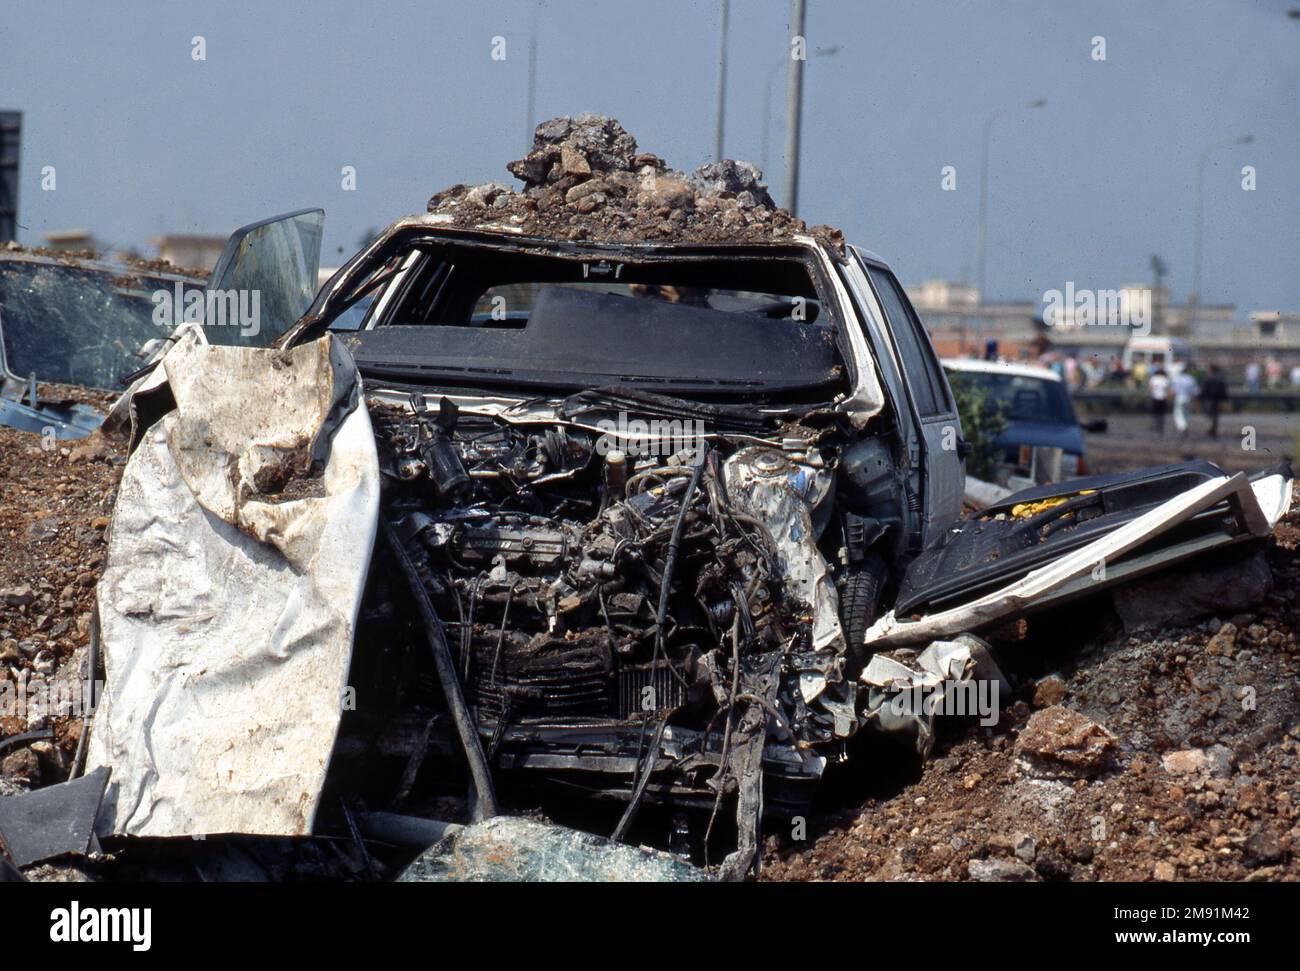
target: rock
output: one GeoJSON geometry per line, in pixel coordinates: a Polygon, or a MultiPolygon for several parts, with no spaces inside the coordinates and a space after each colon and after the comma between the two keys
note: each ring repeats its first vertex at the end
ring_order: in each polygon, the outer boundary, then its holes
{"type": "Polygon", "coordinates": [[[112,452],[100,433],[96,432],[88,437],[82,442],[71,449],[69,453],[69,462],[75,463],[106,460],[111,456],[112,452]]]}
{"type": "Polygon", "coordinates": [[[1034,865],[1035,870],[1042,879],[1057,881],[1070,879],[1072,875],[1072,867],[1060,854],[1050,848],[1037,853],[1034,865]]]}
{"type": "Polygon", "coordinates": [[[529,234],[562,240],[719,242],[734,243],[763,242],[787,239],[793,233],[809,232],[843,254],[845,241],[839,231],[823,225],[809,229],[802,220],[775,206],[757,166],[730,159],[700,167],[690,176],[671,168],[657,155],[639,151],[635,140],[615,119],[592,115],[553,118],[538,125],[530,153],[505,167],[525,185],[521,192],[490,183],[483,187],[452,186],[429,199],[428,211],[446,217],[447,223],[464,227],[494,227],[507,224],[529,234]]]}
{"type": "Polygon", "coordinates": [[[1275,864],[1282,861],[1284,854],[1281,838],[1276,830],[1270,824],[1260,824],[1247,840],[1243,848],[1243,863],[1248,867],[1254,868],[1267,864],[1275,864]]]}
{"type": "Polygon", "coordinates": [[[496,199],[503,194],[511,191],[508,187],[498,182],[493,181],[471,187],[465,194],[465,201],[471,204],[486,207],[491,206],[496,199]]]}
{"type": "Polygon", "coordinates": [[[688,209],[694,206],[694,194],[691,188],[685,181],[668,176],[658,176],[644,185],[638,201],[648,208],[688,209]]]}
{"type": "Polygon", "coordinates": [[[1033,869],[1021,862],[1001,859],[971,860],[967,865],[970,878],[978,882],[1028,882],[1037,880],[1037,875],[1033,869]]]}
{"type": "Polygon", "coordinates": [[[736,198],[743,208],[758,206],[777,208],[769,195],[766,183],[762,181],[762,172],[750,163],[726,159],[721,161],[700,166],[689,177],[690,183],[699,194],[710,196],[723,196],[736,198]]]}
{"type": "Polygon", "coordinates": [[[561,144],[561,169],[565,174],[576,175],[590,175],[592,170],[586,156],[576,149],[567,144],[561,144]]]}
{"type": "Polygon", "coordinates": [[[43,770],[51,773],[57,777],[63,776],[67,769],[66,761],[62,751],[53,741],[43,740],[32,743],[30,750],[37,758],[43,770]]]}
{"type": "Polygon", "coordinates": [[[1164,753],[1162,763],[1166,772],[1172,775],[1182,776],[1199,774],[1208,770],[1209,760],[1204,751],[1200,749],[1188,749],[1164,753]]]}
{"type": "Polygon", "coordinates": [[[1272,574],[1262,551],[1246,557],[1218,564],[1199,564],[1185,569],[1162,572],[1151,577],[1116,587],[1112,592],[1112,599],[1126,630],[1133,631],[1143,627],[1155,628],[1173,625],[1186,625],[1206,615],[1244,611],[1259,604],[1272,588],[1272,574]]]}
{"type": "Polygon", "coordinates": [[[594,115],[582,115],[575,119],[565,116],[545,121],[535,129],[533,149],[524,158],[507,164],[507,169],[530,188],[556,181],[564,175],[588,175],[595,171],[631,170],[637,147],[635,139],[615,120],[594,115]]]}
{"type": "Polygon", "coordinates": [[[1207,643],[1205,650],[1211,654],[1228,656],[1233,653],[1237,629],[1234,624],[1221,624],[1207,643]]]}
{"type": "Polygon", "coordinates": [[[1026,834],[1017,834],[1013,839],[1013,853],[1018,859],[1027,864],[1032,864],[1036,856],[1036,845],[1034,839],[1026,834]]]}
{"type": "Polygon", "coordinates": [[[1176,877],[1176,870],[1175,865],[1167,861],[1160,861],[1154,866],[1153,876],[1155,880],[1162,882],[1168,882],[1173,881],[1176,877]]]}
{"type": "Polygon", "coordinates": [[[1116,747],[1116,737],[1103,726],[1064,706],[1056,705],[1033,714],[1019,734],[1015,744],[1015,752],[1022,765],[1033,774],[1048,778],[1079,777],[1094,775],[1102,771],[1109,765],[1116,747]]]}
{"type": "Polygon", "coordinates": [[[571,205],[580,201],[585,197],[595,194],[599,194],[607,188],[607,184],[602,179],[593,179],[578,183],[565,193],[565,201],[571,205]]]}
{"type": "Polygon", "coordinates": [[[1207,749],[1206,753],[1210,775],[1215,778],[1223,779],[1227,778],[1232,774],[1234,758],[1232,750],[1221,744],[1217,744],[1207,749]]]}
{"type": "Polygon", "coordinates": [[[0,664],[14,664],[20,662],[22,657],[17,640],[13,638],[7,638],[0,642],[0,664]]]}
{"type": "Polygon", "coordinates": [[[31,603],[35,598],[35,594],[31,586],[27,584],[20,584],[13,587],[0,589],[0,603],[13,607],[24,606],[31,603]]]}
{"type": "Polygon", "coordinates": [[[1053,674],[1039,681],[1035,687],[1033,702],[1036,708],[1045,708],[1059,704],[1064,700],[1066,693],[1066,685],[1062,678],[1058,675],[1053,674]]]}
{"type": "Polygon", "coordinates": [[[40,765],[37,755],[29,748],[23,748],[5,757],[0,764],[0,774],[13,778],[24,779],[33,784],[40,781],[40,765]]]}

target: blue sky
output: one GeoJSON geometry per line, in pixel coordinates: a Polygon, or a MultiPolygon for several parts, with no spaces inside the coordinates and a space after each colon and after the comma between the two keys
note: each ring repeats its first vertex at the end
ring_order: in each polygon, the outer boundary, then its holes
{"type": "MultiPolygon", "coordinates": [[[[352,254],[364,232],[423,206],[433,191],[455,182],[512,181],[502,166],[527,149],[526,88],[528,32],[535,18],[538,38],[537,118],[593,111],[617,116],[647,149],[688,171],[713,153],[718,5],[717,0],[621,3],[575,0],[454,2],[94,3],[9,0],[0,13],[0,108],[25,112],[19,238],[34,243],[48,230],[85,226],[110,243],[140,246],[161,231],[221,232],[277,211],[317,205],[327,209],[326,264],[352,254]],[[44,165],[57,168],[57,190],[39,188],[44,165]],[[341,189],[342,166],[356,166],[357,190],[341,189]],[[506,37],[506,60],[492,60],[492,38],[506,37]],[[206,61],[190,57],[195,35],[206,38],[206,61]]],[[[1239,310],[1300,308],[1300,20],[1287,18],[1289,0],[1101,2],[808,0],[807,43],[841,50],[807,62],[800,216],[841,226],[852,240],[889,258],[905,282],[974,276],[981,128],[990,111],[1003,108],[991,140],[988,290],[992,297],[1036,298],[1052,287],[1109,287],[1150,277],[1149,254],[1162,255],[1176,299],[1191,291],[1195,160],[1206,147],[1250,132],[1254,143],[1217,149],[1205,170],[1204,300],[1236,303],[1239,310]],[[957,168],[957,191],[941,191],[943,166],[957,168]],[[1243,165],[1256,167],[1256,190],[1240,188],[1243,165]],[[1092,60],[1093,37],[1106,38],[1106,61],[1092,60]],[[1016,107],[1041,96],[1046,108],[1016,107]]],[[[759,161],[766,80],[776,68],[769,180],[780,203],[782,118],[789,10],[788,0],[732,0],[726,155],[759,161]]]]}

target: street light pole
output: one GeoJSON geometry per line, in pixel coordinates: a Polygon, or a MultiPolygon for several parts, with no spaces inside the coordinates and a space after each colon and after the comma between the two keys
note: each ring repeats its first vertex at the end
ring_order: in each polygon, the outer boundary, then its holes
{"type": "Polygon", "coordinates": [[[714,162],[722,161],[724,150],[724,135],[727,59],[727,42],[729,6],[729,0],[721,0],[718,69],[715,145],[714,162]]]}
{"type": "MultiPolygon", "coordinates": [[[[992,126],[997,117],[1002,113],[1002,109],[995,109],[987,118],[984,124],[982,141],[979,206],[977,225],[976,282],[977,286],[980,312],[976,321],[976,339],[978,352],[983,353],[983,308],[985,301],[988,183],[989,156],[992,126]]],[[[1025,104],[1025,108],[1042,108],[1047,102],[1042,97],[1025,104]]]]}
{"type": "Polygon", "coordinates": [[[537,53],[537,31],[535,18],[531,27],[528,54],[527,99],[526,109],[528,130],[526,144],[531,148],[536,128],[535,115],[536,73],[537,53]]]}
{"type": "Polygon", "coordinates": [[[1210,154],[1218,149],[1236,144],[1248,144],[1253,141],[1253,135],[1247,134],[1237,138],[1213,144],[1204,149],[1198,157],[1196,170],[1193,281],[1191,301],[1192,308],[1187,330],[1189,335],[1194,334],[1197,327],[1201,302],[1201,284],[1203,241],[1203,186],[1205,165],[1210,154]]]}
{"type": "Polygon", "coordinates": [[[768,170],[770,132],[773,94],[772,87],[778,73],[785,65],[778,62],[769,72],[765,89],[761,146],[761,159],[760,168],[766,174],[768,170]]]}
{"type": "MultiPolygon", "coordinates": [[[[787,95],[785,145],[785,164],[783,201],[790,214],[797,214],[799,169],[802,85],[804,59],[792,57],[789,65],[787,95]]],[[[792,0],[791,37],[804,37],[805,0],[792,0]]]]}
{"type": "MultiPolygon", "coordinates": [[[[764,89],[764,100],[762,116],[763,121],[761,135],[760,169],[766,174],[768,170],[770,133],[773,95],[773,85],[779,72],[785,65],[778,62],[769,71],[764,89]]],[[[841,49],[841,45],[833,45],[828,47],[818,48],[808,53],[809,57],[835,56],[841,49]]]]}

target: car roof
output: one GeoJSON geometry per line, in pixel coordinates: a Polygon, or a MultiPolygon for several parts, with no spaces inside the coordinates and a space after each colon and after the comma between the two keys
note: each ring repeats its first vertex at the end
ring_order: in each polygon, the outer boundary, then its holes
{"type": "Polygon", "coordinates": [[[946,369],[979,373],[1003,373],[1058,382],[1062,380],[1060,375],[1049,369],[1037,366],[1002,362],[994,362],[963,358],[944,358],[941,363],[946,369]]]}

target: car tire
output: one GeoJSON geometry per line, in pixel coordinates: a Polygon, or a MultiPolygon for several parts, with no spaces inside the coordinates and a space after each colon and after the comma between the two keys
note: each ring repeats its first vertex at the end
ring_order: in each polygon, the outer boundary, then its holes
{"type": "Polygon", "coordinates": [[[840,594],[840,608],[841,624],[846,638],[850,677],[856,678],[866,663],[868,654],[864,640],[866,631],[879,614],[882,594],[889,572],[888,564],[878,553],[868,552],[861,562],[852,565],[848,568],[840,594]]]}

